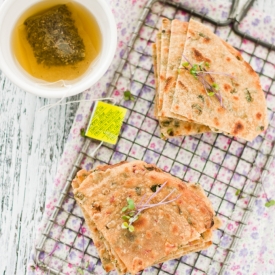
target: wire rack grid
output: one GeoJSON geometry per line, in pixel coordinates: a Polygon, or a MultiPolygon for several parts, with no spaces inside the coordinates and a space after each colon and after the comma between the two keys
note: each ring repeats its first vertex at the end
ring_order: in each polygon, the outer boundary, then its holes
{"type": "MultiPolygon", "coordinates": [[[[210,199],[217,214],[223,222],[223,226],[215,232],[212,246],[207,250],[186,255],[179,259],[172,260],[163,264],[156,265],[141,272],[142,275],[149,275],[214,274],[224,274],[245,226],[270,165],[274,158],[275,152],[273,145],[275,138],[275,118],[274,114],[275,106],[272,100],[275,95],[274,86],[274,77],[268,69],[273,63],[275,54],[272,47],[259,40],[250,40],[237,29],[235,18],[219,21],[174,2],[151,0],[145,6],[126,51],[110,85],[109,95],[120,100],[120,105],[128,109],[118,142],[115,146],[88,139],[87,138],[68,179],[65,187],[36,249],[37,264],[41,268],[46,270],[51,274],[105,274],[81,212],[74,199],[71,187],[72,180],[79,169],[90,169],[100,164],[112,164],[125,160],[143,159],[147,162],[156,163],[160,168],[185,181],[200,182],[210,199]],[[157,122],[153,116],[154,82],[151,54],[151,45],[154,41],[162,17],[176,18],[188,21],[192,15],[210,26],[216,33],[229,42],[234,41],[233,46],[242,52],[243,57],[253,66],[260,76],[268,104],[269,124],[268,130],[251,142],[246,142],[240,139],[212,133],[170,139],[165,141],[160,138],[157,122]],[[124,101],[122,87],[128,85],[135,98],[135,101],[124,101]]],[[[234,0],[229,7],[232,13],[236,4],[234,0]]],[[[116,275],[115,271],[108,274],[116,275]]]]}

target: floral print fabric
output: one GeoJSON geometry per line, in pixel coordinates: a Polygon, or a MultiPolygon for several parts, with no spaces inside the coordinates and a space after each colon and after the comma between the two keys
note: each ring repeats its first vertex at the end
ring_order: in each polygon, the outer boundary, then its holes
{"type": "MultiPolygon", "coordinates": [[[[140,65],[134,74],[130,89],[132,94],[139,97],[137,102],[122,101],[122,105],[131,110],[122,131],[115,153],[113,153],[114,146],[106,145],[99,150],[95,164],[85,157],[81,166],[88,170],[100,163],[108,162],[112,164],[127,159],[142,159],[148,162],[157,163],[160,168],[188,181],[199,181],[207,192],[211,191],[209,196],[216,210],[223,214],[223,236],[219,230],[214,237],[214,246],[198,255],[194,254],[184,256],[179,262],[175,260],[164,263],[162,267],[163,273],[158,273],[157,267],[152,267],[145,270],[142,274],[205,274],[200,269],[209,264],[209,256],[220,262],[224,260],[224,249],[228,248],[232,241],[231,235],[236,233],[244,212],[241,207],[247,206],[248,198],[238,198],[236,192],[244,187],[248,194],[252,194],[255,187],[255,181],[259,180],[268,156],[272,153],[275,134],[274,99],[275,90],[271,80],[274,76],[274,52],[269,52],[264,47],[258,48],[255,56],[255,45],[248,40],[242,40],[226,27],[219,27],[216,32],[234,46],[241,47],[242,54],[258,73],[265,72],[261,78],[262,87],[267,93],[267,101],[270,117],[270,126],[264,138],[260,136],[247,146],[240,140],[233,140],[222,135],[206,134],[199,137],[174,138],[168,143],[160,139],[157,124],[153,117],[153,107],[150,103],[154,96],[154,79],[151,72],[145,76],[145,71],[151,69],[151,59],[145,54],[149,49],[146,40],[156,34],[148,27],[144,26],[134,46],[136,51],[130,53],[131,63],[140,65]],[[235,214],[235,223],[225,217],[235,214]],[[236,212],[233,208],[236,203],[239,207],[236,212]],[[252,166],[253,161],[256,165],[252,166]]],[[[275,198],[275,160],[270,156],[270,166],[263,179],[266,192],[261,191],[236,249],[225,272],[226,275],[262,274],[275,272],[275,253],[274,249],[275,237],[275,223],[274,208],[265,208],[266,197],[275,198]]],[[[89,241],[89,232],[87,226],[82,222],[80,209],[76,206],[70,192],[61,206],[66,211],[60,211],[48,236],[61,240],[57,245],[50,237],[45,243],[44,249],[46,253],[39,253],[39,257],[45,264],[66,274],[78,274],[77,265],[84,268],[83,274],[106,274],[97,259],[98,255],[93,243],[89,241]],[[85,250],[94,257],[82,254],[85,250]],[[49,253],[55,256],[54,260],[50,260],[49,253]]],[[[117,51],[112,64],[103,78],[90,89],[83,93],[82,98],[86,100],[104,97],[119,63],[125,52],[125,46],[130,40],[141,11],[146,4],[147,0],[108,0],[117,23],[118,37],[117,51]]],[[[44,217],[37,235],[37,242],[41,239],[41,235],[58,201],[74,162],[81,150],[85,140],[80,134],[80,130],[86,126],[91,114],[91,102],[84,102],[79,105],[57,173],[52,194],[47,200],[44,217]]],[[[257,10],[250,10],[240,25],[241,30],[264,39],[269,42],[274,42],[275,34],[271,31],[273,19],[257,10]]],[[[231,1],[217,1],[185,0],[184,5],[217,20],[225,21],[230,13],[231,1]]],[[[145,21],[147,26],[154,26],[160,22],[156,15],[160,14],[169,18],[188,19],[188,13],[168,7],[163,10],[161,4],[155,4],[145,21]]],[[[130,70],[125,67],[113,94],[115,98],[121,99],[125,90],[129,89],[129,84],[125,79],[130,70]]],[[[47,274],[35,265],[37,253],[34,249],[29,270],[30,274],[47,274]]],[[[217,263],[213,262],[207,274],[216,274],[220,267],[216,267],[217,263]]],[[[88,150],[90,154],[97,147],[97,143],[90,145],[88,150]]],[[[116,275],[115,271],[109,274],[116,275]]]]}

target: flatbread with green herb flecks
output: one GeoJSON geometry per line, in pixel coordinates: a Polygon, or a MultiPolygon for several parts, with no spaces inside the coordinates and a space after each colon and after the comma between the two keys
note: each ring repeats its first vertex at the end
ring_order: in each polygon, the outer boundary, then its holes
{"type": "Polygon", "coordinates": [[[186,117],[198,123],[204,124],[219,131],[251,141],[263,131],[267,128],[267,111],[264,93],[263,93],[258,76],[247,62],[243,59],[238,51],[215,35],[208,27],[196,21],[191,19],[188,26],[187,40],[186,40],[182,62],[188,62],[189,66],[181,70],[178,76],[174,99],[171,109],[172,113],[186,117]],[[209,68],[202,69],[211,73],[204,76],[204,77],[210,85],[216,85],[218,90],[215,95],[207,95],[208,92],[202,82],[190,74],[190,70],[193,65],[208,64],[209,68]]]}
{"type": "MultiPolygon", "coordinates": [[[[98,230],[95,224],[89,215],[81,204],[79,204],[80,207],[87,225],[90,231],[91,237],[97,250],[102,263],[103,268],[108,272],[115,269],[115,268],[112,262],[113,261],[112,256],[108,250],[105,243],[102,235],[98,230]]],[[[79,188],[81,184],[87,177],[91,172],[92,171],[80,170],[77,174],[77,175],[73,181],[72,184],[73,189],[79,188]]]]}
{"type": "MultiPolygon", "coordinates": [[[[195,123],[185,118],[179,116],[180,119],[175,118],[171,119],[171,114],[170,110],[174,93],[178,71],[178,69],[180,66],[181,58],[185,43],[188,24],[187,22],[182,22],[178,20],[173,20],[171,26],[171,32],[168,51],[168,60],[166,63],[166,55],[163,60],[163,55],[161,52],[161,64],[166,64],[166,74],[162,73],[161,81],[161,85],[158,84],[158,94],[161,94],[162,104],[159,108],[158,116],[162,137],[166,138],[170,138],[174,136],[182,136],[200,134],[200,133],[209,132],[210,130],[207,126],[195,123]]],[[[167,49],[165,47],[163,50],[163,45],[161,44],[162,52],[166,53],[167,49]]],[[[161,72],[158,73],[161,75],[161,72]]]]}
{"type": "MultiPolygon", "coordinates": [[[[119,274],[123,274],[127,272],[127,270],[125,266],[117,256],[111,248],[109,244],[102,234],[98,229],[95,224],[88,212],[85,209],[82,204],[78,203],[83,213],[83,215],[88,226],[95,246],[96,247],[104,269],[108,272],[115,269],[117,270],[119,274]]],[[[127,163],[123,161],[119,163],[112,165],[99,165],[96,169],[88,171],[84,170],[80,170],[75,178],[72,183],[73,190],[79,188],[85,179],[92,173],[96,171],[105,171],[108,169],[112,169],[116,167],[125,163],[127,163]]]]}
{"type": "MultiPolygon", "coordinates": [[[[108,272],[112,271],[115,267],[123,272],[121,274],[126,272],[128,270],[118,265],[116,257],[112,253],[110,246],[106,241],[101,233],[97,228],[95,224],[90,217],[88,213],[85,209],[81,203],[79,205],[82,211],[87,225],[89,229],[95,246],[99,254],[103,267],[107,273],[108,272]]],[[[190,242],[186,245],[181,246],[177,251],[167,257],[163,258],[153,264],[157,264],[171,259],[171,256],[175,258],[180,257],[186,254],[206,249],[213,243],[211,242],[212,236],[212,230],[207,230],[206,232],[202,233],[199,239],[190,242]]],[[[93,170],[90,171],[82,170],[78,172],[76,177],[73,181],[72,185],[74,189],[79,188],[82,183],[90,174],[94,172],[93,170]]],[[[116,165],[102,165],[97,167],[95,171],[105,171],[108,169],[112,169],[127,162],[122,162],[116,165]]],[[[198,185],[190,186],[191,188],[195,188],[198,192],[200,188],[198,185]]],[[[202,190],[202,198],[206,197],[205,196],[202,190]]],[[[217,225],[217,222],[214,223],[217,225]]]]}
{"type": "MultiPolygon", "coordinates": [[[[159,182],[168,179],[167,190],[162,194],[158,194],[159,199],[166,195],[167,191],[172,188],[176,188],[178,192],[183,192],[182,187],[185,191],[185,196],[189,191],[188,187],[181,182],[170,178],[171,176],[163,172],[154,166],[145,163],[140,161],[137,161],[130,164],[124,164],[113,169],[114,176],[110,168],[106,172],[98,171],[90,174],[84,181],[79,188],[74,190],[76,198],[94,220],[98,228],[111,246],[116,252],[126,265],[128,270],[134,274],[139,270],[158,261],[158,258],[164,258],[170,254],[178,252],[178,247],[171,246],[171,242],[172,236],[163,243],[163,238],[157,237],[161,240],[154,240],[155,235],[150,234],[150,227],[158,224],[160,218],[162,225],[167,224],[159,231],[156,227],[156,236],[161,235],[167,231],[172,230],[182,244],[182,238],[186,239],[187,232],[190,232],[189,240],[191,240],[190,236],[195,233],[189,223],[185,223],[185,227],[190,230],[184,230],[185,236],[179,235],[178,227],[184,221],[183,217],[178,212],[177,223],[171,221],[171,217],[175,216],[175,205],[171,204],[167,204],[165,208],[161,206],[150,209],[143,213],[139,219],[135,224],[135,230],[136,234],[131,235],[127,230],[123,231],[119,226],[121,222],[121,214],[120,209],[128,195],[134,199],[141,196],[136,194],[138,186],[142,192],[146,192],[152,193],[150,187],[153,182],[159,182]],[[141,232],[146,230],[147,238],[144,249],[152,246],[157,250],[154,253],[148,252],[151,256],[151,260],[149,265],[148,257],[144,258],[144,251],[136,251],[137,242],[141,245],[143,240],[141,232]],[[90,181],[95,182],[95,177],[96,181],[100,182],[100,188],[99,192],[92,191],[92,197],[89,196],[91,189],[89,189],[90,181]],[[109,183],[103,188],[102,182],[105,181],[104,173],[108,173],[109,183]],[[165,251],[160,252],[154,245],[163,247],[165,251]],[[128,257],[132,248],[136,257],[128,257]],[[119,190],[117,187],[118,181],[122,181],[119,190]],[[153,223],[149,216],[157,218],[153,223]],[[95,203],[99,203],[96,208],[92,207],[95,203]],[[157,245],[155,241],[161,241],[157,245]],[[167,218],[171,222],[166,222],[167,218]],[[112,202],[110,205],[110,198],[112,202]]],[[[212,220],[203,224],[203,227],[213,227],[213,214],[211,208],[205,212],[203,211],[202,216],[210,214],[212,220]]],[[[201,206],[196,205],[196,211],[200,212],[202,210],[201,206]]],[[[203,201],[198,197],[201,205],[207,208],[203,201]]],[[[191,216],[195,214],[188,208],[189,214],[191,216]]],[[[178,204],[181,206],[181,198],[178,204]]],[[[190,249],[186,247],[185,251],[190,249]]],[[[191,194],[190,201],[193,195],[191,194]]],[[[191,222],[193,217],[190,217],[191,222]]]]}

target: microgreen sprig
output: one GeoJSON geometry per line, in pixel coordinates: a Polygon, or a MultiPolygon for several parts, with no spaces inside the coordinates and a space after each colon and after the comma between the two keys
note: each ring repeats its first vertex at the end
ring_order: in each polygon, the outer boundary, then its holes
{"type": "Polygon", "coordinates": [[[190,66],[191,67],[189,70],[190,74],[194,76],[194,78],[198,79],[203,85],[207,95],[211,97],[215,95],[216,97],[219,101],[221,106],[224,107],[222,102],[222,98],[218,84],[214,82],[215,83],[210,84],[203,75],[208,74],[211,79],[211,75],[215,74],[227,76],[231,78],[235,78],[231,75],[226,73],[222,73],[210,71],[205,70],[211,66],[208,62],[202,62],[198,64],[193,64],[189,61],[185,55],[181,55],[183,56],[183,58],[187,61],[182,63],[182,67],[187,70],[190,66]]]}
{"type": "Polygon", "coordinates": [[[144,195],[141,199],[139,203],[137,204],[134,203],[133,199],[129,198],[127,198],[127,203],[128,205],[124,207],[123,208],[121,212],[125,214],[121,217],[124,221],[121,226],[124,229],[128,229],[131,233],[132,231],[133,233],[134,229],[133,223],[138,220],[141,214],[141,212],[147,209],[166,204],[170,203],[178,199],[181,195],[181,194],[176,197],[173,199],[168,200],[168,199],[176,190],[174,189],[163,199],[160,202],[153,204],[150,203],[151,200],[156,197],[159,192],[164,188],[167,183],[168,182],[164,182],[160,187],[157,187],[156,192],[154,192],[146,201],[146,196],[144,195]]]}
{"type": "Polygon", "coordinates": [[[135,98],[134,97],[129,90],[128,90],[124,92],[124,100],[128,101],[129,100],[134,101],[135,98]]]}

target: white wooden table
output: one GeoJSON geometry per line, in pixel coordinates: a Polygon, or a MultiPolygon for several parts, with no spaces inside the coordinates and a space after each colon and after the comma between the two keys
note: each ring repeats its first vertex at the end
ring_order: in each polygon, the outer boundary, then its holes
{"type": "MultiPolygon", "coordinates": [[[[0,274],[11,275],[17,274],[21,275],[26,274],[27,262],[35,235],[44,210],[46,196],[50,191],[57,167],[73,121],[74,115],[77,109],[77,105],[58,106],[48,111],[37,112],[40,107],[46,104],[52,103],[58,101],[39,98],[25,92],[14,85],[4,75],[0,70],[0,274]]],[[[257,5],[263,10],[272,15],[275,11],[275,6],[271,0],[258,0],[257,5]]],[[[80,96],[76,96],[68,100],[74,100],[80,96]]],[[[0,5],[5,1],[0,0],[0,5]]]]}

